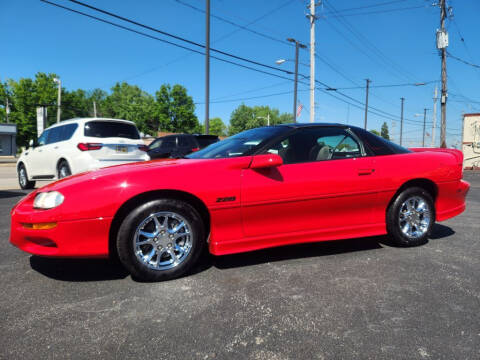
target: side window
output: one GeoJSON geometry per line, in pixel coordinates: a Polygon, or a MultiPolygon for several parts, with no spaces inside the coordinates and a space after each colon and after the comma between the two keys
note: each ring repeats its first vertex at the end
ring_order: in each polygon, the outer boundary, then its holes
{"type": "Polygon", "coordinates": [[[163,139],[161,147],[163,149],[170,149],[176,147],[176,137],[172,136],[173,137],[168,137],[163,139]]]}
{"type": "Polygon", "coordinates": [[[69,124],[62,127],[63,132],[62,130],[60,141],[65,141],[70,139],[71,138],[78,127],[78,124],[69,124]]]}
{"type": "Polygon", "coordinates": [[[46,144],[47,143],[47,139],[49,135],[50,129],[46,130],[45,130],[38,139],[37,142],[38,146],[41,146],[46,144]]]}
{"type": "Polygon", "coordinates": [[[336,127],[314,127],[298,129],[298,131],[270,147],[266,152],[277,154],[282,157],[285,164],[320,161],[349,158],[362,156],[361,148],[357,141],[344,129],[336,127]]]}
{"type": "Polygon", "coordinates": [[[57,127],[50,129],[46,144],[50,144],[55,143],[61,141],[61,137],[63,129],[63,126],[58,126],[60,127],[57,127]]]}
{"type": "Polygon", "coordinates": [[[187,147],[191,146],[190,140],[189,137],[183,136],[179,136],[178,139],[178,146],[181,147],[187,147]]]}
{"type": "Polygon", "coordinates": [[[156,140],[152,143],[150,144],[149,149],[152,150],[158,148],[162,145],[162,139],[158,139],[156,140]]]}

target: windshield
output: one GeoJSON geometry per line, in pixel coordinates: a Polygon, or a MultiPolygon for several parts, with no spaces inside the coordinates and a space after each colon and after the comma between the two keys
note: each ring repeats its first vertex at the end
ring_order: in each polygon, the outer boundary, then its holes
{"type": "Polygon", "coordinates": [[[84,135],[88,137],[106,138],[113,137],[132,139],[140,139],[140,136],[135,125],[127,123],[122,122],[108,121],[88,121],[85,125],[84,135]]]}
{"type": "Polygon", "coordinates": [[[261,127],[263,128],[258,128],[247,130],[221,141],[214,143],[199,151],[186,156],[186,158],[197,159],[203,159],[224,158],[244,156],[252,154],[256,150],[266,144],[270,139],[274,138],[283,133],[289,132],[290,128],[286,127],[261,127]]]}

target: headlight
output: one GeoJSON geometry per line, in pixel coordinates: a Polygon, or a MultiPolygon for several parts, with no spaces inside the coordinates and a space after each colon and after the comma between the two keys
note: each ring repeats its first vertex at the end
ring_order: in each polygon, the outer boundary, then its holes
{"type": "Polygon", "coordinates": [[[35,198],[33,207],[35,208],[42,209],[49,209],[54,208],[58,206],[63,203],[64,199],[64,196],[60,193],[56,191],[52,191],[50,192],[42,192],[37,194],[35,198]]]}

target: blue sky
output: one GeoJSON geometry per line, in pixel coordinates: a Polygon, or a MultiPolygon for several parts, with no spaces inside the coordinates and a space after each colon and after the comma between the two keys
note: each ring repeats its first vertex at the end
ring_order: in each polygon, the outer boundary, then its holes
{"type": "MultiPolygon", "coordinates": [[[[324,5],[318,8],[319,18],[316,25],[317,55],[326,62],[317,59],[316,78],[333,88],[364,87],[366,78],[372,79],[369,105],[397,118],[393,135],[398,142],[400,107],[400,97],[405,97],[404,145],[412,146],[419,145],[422,137],[423,108],[433,108],[434,82],[440,79],[440,58],[435,47],[435,32],[439,25],[439,8],[431,5],[433,1],[417,0],[324,0],[324,5]],[[381,85],[413,83],[430,82],[424,86],[374,87],[381,85]],[[335,18],[332,8],[344,16],[335,18]],[[344,12],[340,10],[361,7],[363,8],[344,12]]],[[[0,79],[31,77],[38,71],[57,73],[62,79],[62,85],[69,90],[101,88],[108,91],[117,81],[126,81],[154,94],[162,83],[183,84],[197,104],[196,111],[200,121],[204,121],[204,57],[187,51],[80,16],[35,0],[0,0],[0,30],[3,35],[0,62],[0,79]]],[[[211,59],[211,96],[210,117],[220,116],[227,124],[232,111],[243,102],[248,105],[269,105],[291,113],[293,82],[241,68],[211,59]]],[[[212,0],[211,13],[261,33],[280,40],[292,37],[309,44],[309,34],[306,0],[242,0],[212,0]]],[[[84,0],[90,4],[197,42],[204,43],[205,31],[205,15],[174,0],[142,1],[84,0]]],[[[277,59],[293,59],[295,49],[286,42],[281,43],[238,28],[214,18],[211,23],[211,47],[274,66],[277,59]]],[[[470,100],[479,101],[480,70],[449,58],[447,64],[449,80],[449,97],[447,117],[447,142],[451,144],[460,141],[462,112],[480,112],[480,104],[470,100]]],[[[467,61],[480,64],[479,30],[476,26],[480,12],[480,2],[452,0],[446,3],[453,8],[453,20],[447,21],[450,37],[449,52],[467,61]]],[[[354,103],[334,92],[316,91],[316,121],[339,122],[363,126],[364,111],[337,99],[333,95],[354,103]]],[[[306,85],[300,84],[298,98],[305,106],[298,121],[309,122],[309,96],[306,85]]],[[[379,129],[384,120],[392,127],[392,119],[369,113],[369,129],[379,129]]],[[[338,90],[363,103],[365,99],[365,88],[338,90]]],[[[65,0],[52,0],[62,5],[93,14],[95,13],[65,0]]],[[[205,0],[180,0],[204,10],[205,0]]],[[[300,51],[300,61],[309,64],[308,51],[300,51]]],[[[278,67],[293,71],[293,62],[287,62],[278,67]]],[[[308,75],[309,68],[300,65],[300,72],[308,75]]],[[[429,109],[427,129],[431,127],[432,113],[429,109]]],[[[440,107],[438,103],[437,124],[440,118],[440,107]]]]}

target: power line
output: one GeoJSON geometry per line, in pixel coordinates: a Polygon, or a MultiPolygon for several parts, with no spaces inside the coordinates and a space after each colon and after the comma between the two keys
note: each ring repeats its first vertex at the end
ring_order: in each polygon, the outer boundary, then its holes
{"type": "MultiPolygon", "coordinates": [[[[199,54],[203,56],[204,54],[203,52],[160,38],[116,23],[107,20],[76,10],[51,2],[47,0],[39,0],[46,3],[81,15],[125,30],[156,40],[199,54]]],[[[237,66],[261,73],[269,75],[288,80],[292,79],[283,76],[241,64],[225,59],[214,56],[211,56],[211,58],[224,62],[237,66]]],[[[285,70],[273,67],[270,68],[283,72],[287,74],[292,74],[292,72],[285,70]]],[[[257,63],[256,61],[252,61],[245,59],[246,62],[257,63]]],[[[264,64],[262,65],[267,67],[269,66],[264,64]]]]}
{"type": "MultiPolygon", "coordinates": [[[[150,30],[175,39],[201,48],[205,48],[205,45],[167,32],[144,24],[138,22],[127,18],[102,9],[83,3],[77,0],[68,0],[68,1],[104,14],[149,30],[150,30]]],[[[267,64],[263,64],[259,62],[252,60],[230,53],[221,50],[210,48],[211,51],[230,57],[243,61],[251,63],[260,66],[278,71],[288,74],[292,74],[292,72],[272,66],[267,64]]],[[[41,1],[51,3],[45,0],[39,0],[41,1]]]]}
{"type": "MultiPolygon", "coordinates": [[[[287,45],[291,44],[285,40],[279,39],[264,33],[248,28],[247,26],[259,21],[265,17],[280,9],[284,7],[292,2],[292,0],[290,0],[271,11],[266,14],[256,19],[245,26],[234,22],[223,17],[213,14],[211,14],[211,17],[229,24],[238,28],[252,33],[270,40],[281,43],[287,45]]],[[[205,13],[206,11],[193,5],[185,2],[181,0],[174,0],[178,3],[182,5],[190,8],[201,13],[205,13]]],[[[232,32],[223,36],[219,39],[217,41],[229,36],[235,32],[232,32]]]]}
{"type": "Polygon", "coordinates": [[[480,69],[480,65],[474,64],[462,59],[457,57],[453,55],[449,52],[447,50],[447,56],[456,60],[467,65],[471,66],[475,68],[480,69]]]}
{"type": "MultiPolygon", "coordinates": [[[[406,83],[394,84],[382,85],[378,85],[368,86],[371,88],[389,88],[394,87],[415,86],[422,86],[428,84],[437,82],[439,80],[433,80],[431,81],[415,83],[406,83]]],[[[336,90],[342,90],[361,89],[365,89],[365,86],[358,86],[354,87],[342,87],[334,89],[336,90]]]]}
{"type": "Polygon", "coordinates": [[[343,9],[341,9],[337,10],[338,13],[347,12],[354,10],[360,10],[375,7],[379,7],[392,4],[395,3],[405,2],[409,0],[391,0],[393,1],[388,1],[386,2],[369,5],[358,7],[343,9]]]}
{"type": "Polygon", "coordinates": [[[369,15],[386,13],[403,11],[424,8],[426,6],[422,5],[420,6],[405,7],[399,8],[387,9],[375,11],[346,14],[330,15],[330,17],[334,18],[341,17],[360,16],[365,15],[369,15]]]}
{"type": "MultiPolygon", "coordinates": [[[[351,44],[358,49],[368,57],[374,61],[381,64],[385,67],[393,70],[403,78],[414,78],[413,74],[409,74],[405,69],[403,69],[390,59],[374,44],[369,41],[367,37],[364,36],[351,25],[335,8],[329,1],[325,1],[325,6],[334,14],[339,16],[334,19],[340,24],[344,26],[347,30],[359,40],[363,46],[358,45],[350,40],[350,39],[341,33],[339,34],[343,37],[351,44]],[[378,59],[374,55],[367,52],[363,47],[365,46],[369,48],[371,52],[377,55],[378,59]],[[380,59],[383,62],[379,62],[380,59]]],[[[331,22],[327,22],[332,26],[335,28],[331,22]]]]}
{"type": "MultiPolygon", "coordinates": [[[[203,55],[203,52],[163,39],[154,36],[110,21],[88,14],[45,0],[41,0],[41,1],[60,8],[100,21],[125,30],[141,35],[196,53],[203,55]]],[[[229,60],[213,56],[214,59],[254,71],[287,80],[292,81],[292,79],[276,74],[255,68],[229,60]]],[[[397,116],[376,108],[370,106],[370,112],[378,116],[386,117],[392,119],[398,119],[397,116]]],[[[363,108],[346,100],[334,95],[322,88],[318,89],[328,95],[355,107],[363,108]]],[[[361,105],[364,106],[364,103],[347,95],[337,91],[337,94],[361,105]]],[[[240,58],[246,61],[258,65],[270,67],[270,66],[244,58],[240,58]]],[[[274,69],[291,75],[291,72],[282,69],[271,67],[274,69]]],[[[320,81],[316,80],[316,82],[328,88],[332,88],[330,86],[320,81]]],[[[126,21],[136,23],[132,20],[122,18],[126,21]]],[[[79,3],[77,0],[68,0],[72,2],[79,3]]],[[[302,75],[306,80],[309,77],[302,75]]],[[[103,10],[99,12],[110,13],[103,10]]],[[[413,120],[409,120],[415,123],[417,122],[413,120]]],[[[191,40],[184,39],[189,42],[191,40]]],[[[204,47],[200,43],[199,46],[204,47]]],[[[149,28],[146,24],[145,27],[149,28]]],[[[307,84],[300,82],[305,85],[307,84]]]]}

